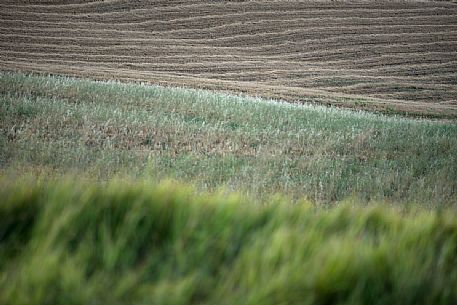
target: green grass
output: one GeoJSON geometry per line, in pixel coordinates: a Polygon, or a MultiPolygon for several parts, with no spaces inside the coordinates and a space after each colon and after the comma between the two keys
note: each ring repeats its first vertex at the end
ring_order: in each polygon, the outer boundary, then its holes
{"type": "Polygon", "coordinates": [[[205,91],[111,82],[98,82],[60,77],[37,76],[2,72],[0,76],[0,170],[5,174],[29,172],[40,173],[59,173],[78,172],[93,177],[104,179],[118,175],[159,180],[168,177],[191,182],[201,190],[213,190],[222,186],[262,199],[279,192],[296,199],[305,197],[315,202],[334,202],[350,197],[366,202],[373,201],[416,203],[432,206],[448,206],[457,204],[457,125],[452,123],[410,119],[308,105],[297,105],[205,91]]]}
{"type": "Polygon", "coordinates": [[[361,208],[349,202],[330,209],[319,208],[305,202],[292,205],[277,198],[258,206],[235,195],[197,194],[193,189],[170,182],[158,185],[144,182],[111,181],[103,184],[91,181],[77,182],[73,179],[43,182],[30,179],[10,180],[3,176],[0,186],[0,304],[56,304],[259,304],[264,305],[290,304],[457,304],[457,216],[455,210],[402,212],[397,209],[375,206],[361,208]]]}

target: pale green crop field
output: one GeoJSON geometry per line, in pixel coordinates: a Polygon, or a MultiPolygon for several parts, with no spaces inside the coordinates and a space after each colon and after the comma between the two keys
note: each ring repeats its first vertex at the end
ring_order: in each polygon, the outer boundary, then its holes
{"type": "Polygon", "coordinates": [[[306,198],[317,203],[328,203],[354,197],[363,202],[375,201],[396,202],[434,206],[454,205],[457,201],[457,125],[453,122],[411,119],[395,116],[388,116],[309,105],[299,105],[206,91],[112,82],[99,82],[61,77],[0,73],[0,168],[7,175],[26,173],[45,174],[64,174],[70,172],[102,179],[120,175],[139,178],[155,179],[172,178],[193,183],[199,190],[213,190],[221,187],[261,199],[278,192],[295,199],[306,198]]]}

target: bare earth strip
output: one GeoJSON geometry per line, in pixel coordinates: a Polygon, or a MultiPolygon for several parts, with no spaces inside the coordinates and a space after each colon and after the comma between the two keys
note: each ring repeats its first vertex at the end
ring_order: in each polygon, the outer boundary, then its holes
{"type": "Polygon", "coordinates": [[[115,79],[239,92],[295,102],[314,102],[343,107],[449,118],[457,118],[457,4],[445,1],[285,1],[132,1],[122,0],[100,1],[42,1],[1,1],[0,6],[0,70],[12,70],[73,75],[102,79],[115,79]]]}

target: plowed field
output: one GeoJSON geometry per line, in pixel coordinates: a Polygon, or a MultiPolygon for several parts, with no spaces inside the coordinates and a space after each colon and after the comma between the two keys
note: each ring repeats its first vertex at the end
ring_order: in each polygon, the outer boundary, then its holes
{"type": "Polygon", "coordinates": [[[233,91],[296,102],[312,101],[340,106],[444,117],[457,117],[457,4],[450,2],[412,1],[338,2],[296,1],[129,1],[125,0],[103,1],[21,1],[3,0],[0,5],[0,69],[63,74],[105,79],[111,78],[192,87],[233,91]]]}

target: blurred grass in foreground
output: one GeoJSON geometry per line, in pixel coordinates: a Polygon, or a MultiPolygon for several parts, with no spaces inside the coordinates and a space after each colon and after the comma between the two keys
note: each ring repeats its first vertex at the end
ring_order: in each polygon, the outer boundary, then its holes
{"type": "Polygon", "coordinates": [[[118,175],[160,180],[169,177],[194,183],[202,190],[213,190],[221,186],[260,198],[268,198],[272,193],[281,192],[296,199],[304,197],[317,202],[336,202],[351,196],[365,202],[376,201],[418,203],[430,206],[448,206],[457,204],[457,124],[392,117],[310,105],[295,105],[206,91],[112,82],[99,82],[61,77],[35,76],[11,73],[0,73],[0,172],[28,173],[33,172],[67,173],[77,171],[93,177],[104,179],[118,175]]]}
{"type": "Polygon", "coordinates": [[[0,304],[32,304],[297,304],[457,304],[457,216],[454,210],[430,211],[404,211],[378,206],[361,208],[350,202],[328,209],[317,208],[305,202],[292,205],[276,197],[263,205],[253,204],[236,195],[201,194],[188,187],[170,183],[154,184],[143,182],[112,181],[105,183],[62,179],[58,182],[29,179],[9,180],[3,177],[0,184],[0,304]]]}

